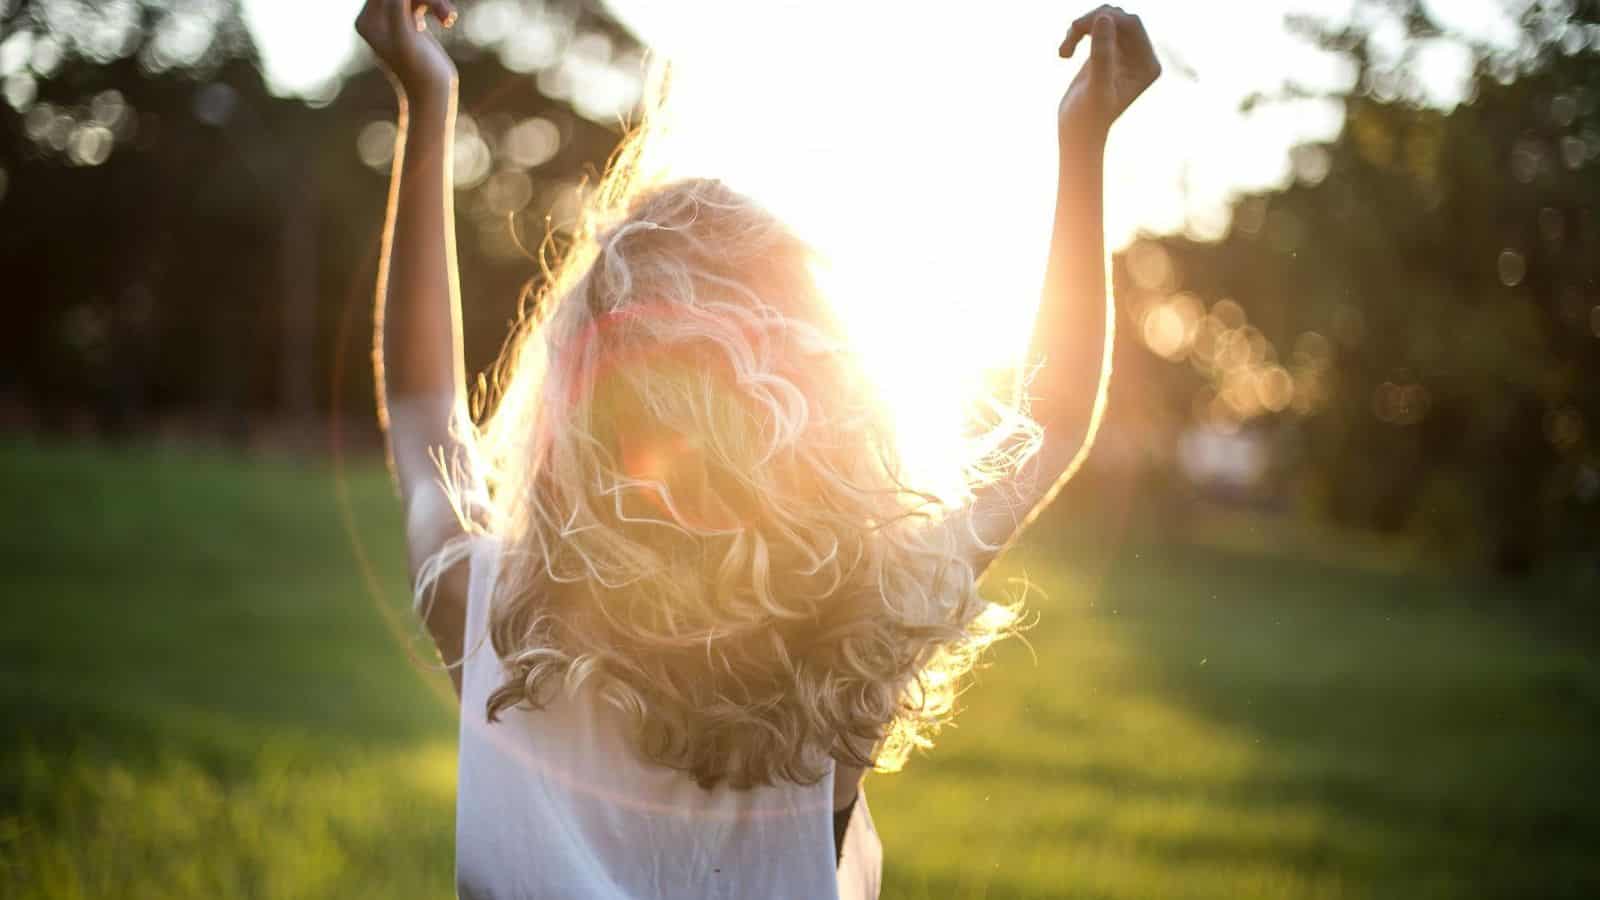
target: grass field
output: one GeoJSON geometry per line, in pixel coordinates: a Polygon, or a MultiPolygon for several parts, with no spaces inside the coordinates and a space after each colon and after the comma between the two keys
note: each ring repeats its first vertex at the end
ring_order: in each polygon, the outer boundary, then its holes
{"type": "MultiPolygon", "coordinates": [[[[1373,552],[1257,550],[1289,543],[1243,526],[1244,540],[1159,540],[1097,522],[1074,539],[1061,527],[1041,530],[1006,566],[1036,583],[1037,627],[998,652],[938,748],[897,776],[874,776],[867,789],[886,848],[886,898],[1600,897],[1600,665],[1593,643],[1518,609],[1592,603],[1592,598],[1539,596],[1538,589],[1402,573],[1373,552]]],[[[6,612],[0,642],[0,897],[440,897],[452,895],[453,713],[440,677],[410,660],[395,509],[380,471],[368,465],[346,482],[356,529],[378,579],[376,601],[340,519],[339,486],[325,468],[188,454],[9,447],[0,448],[0,574],[6,612]]]]}

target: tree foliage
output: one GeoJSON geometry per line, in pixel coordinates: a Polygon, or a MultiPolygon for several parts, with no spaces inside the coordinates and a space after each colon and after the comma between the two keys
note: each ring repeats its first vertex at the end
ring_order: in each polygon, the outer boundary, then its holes
{"type": "MultiPolygon", "coordinates": [[[[1546,550],[1577,546],[1600,525],[1600,68],[1600,4],[1534,5],[1521,18],[1522,39],[1510,47],[1477,46],[1467,100],[1448,111],[1427,104],[1412,52],[1384,57],[1366,29],[1297,23],[1317,43],[1350,56],[1359,73],[1358,88],[1344,100],[1345,126],[1334,142],[1295,150],[1296,181],[1284,190],[1238,198],[1229,234],[1214,244],[1178,237],[1153,238],[1132,247],[1119,264],[1146,349],[1184,364],[1190,375],[1164,381],[1176,399],[1167,402],[1196,427],[1260,434],[1270,441],[1284,471],[1279,483],[1313,511],[1359,526],[1413,531],[1444,551],[1521,572],[1546,550]]],[[[1382,4],[1405,28],[1412,49],[1442,33],[1418,3],[1382,4]]]]}
{"type": "MultiPolygon", "coordinates": [[[[370,434],[371,387],[366,358],[377,236],[384,203],[395,106],[388,82],[362,59],[310,101],[275,96],[264,81],[236,0],[100,3],[77,0],[25,0],[6,12],[0,37],[0,250],[9,327],[0,332],[0,415],[48,427],[147,428],[175,418],[248,438],[285,417],[305,421],[337,404],[370,434]]],[[[533,251],[572,209],[580,185],[611,153],[637,92],[638,44],[612,20],[584,3],[494,1],[469,5],[449,45],[461,71],[462,98],[455,171],[469,362],[482,369],[498,350],[525,283],[538,272],[533,251]]]]}
{"type": "MultiPolygon", "coordinates": [[[[1418,534],[1446,552],[1520,571],[1548,550],[1581,545],[1600,520],[1600,2],[1528,5],[1510,45],[1446,33],[1418,0],[1368,0],[1346,26],[1294,20],[1309,41],[1349,58],[1358,78],[1340,97],[1346,124],[1334,142],[1296,148],[1291,185],[1238,198],[1224,238],[1145,237],[1115,261],[1132,341],[1120,349],[1111,416],[1126,440],[1108,440],[1102,460],[1136,446],[1159,473],[1173,473],[1197,436],[1240,434],[1272,449],[1258,492],[1343,523],[1418,534]],[[1445,108],[1429,97],[1421,58],[1442,41],[1464,47],[1474,62],[1465,102],[1445,108]]],[[[235,0],[16,0],[0,4],[0,249],[7,328],[0,330],[0,418],[50,427],[147,428],[177,416],[249,437],[266,422],[311,420],[337,403],[353,422],[370,423],[365,339],[394,105],[387,83],[361,60],[308,102],[272,95],[235,0]]],[[[549,224],[558,228],[619,137],[616,118],[636,96],[639,45],[589,4],[557,0],[485,0],[469,5],[452,41],[464,90],[456,169],[469,364],[481,371],[498,351],[549,224]]],[[[1308,93],[1290,78],[1282,95],[1255,98],[1250,105],[1302,102],[1308,93]]]]}

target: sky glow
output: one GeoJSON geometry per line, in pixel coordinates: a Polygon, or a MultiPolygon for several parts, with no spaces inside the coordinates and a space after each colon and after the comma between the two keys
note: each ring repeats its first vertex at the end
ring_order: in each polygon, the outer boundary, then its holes
{"type": "MultiPolygon", "coordinates": [[[[797,227],[834,260],[839,303],[903,421],[907,444],[943,448],[960,423],[961,397],[974,395],[986,368],[1009,364],[1022,352],[1037,303],[1056,190],[1056,102],[1089,49],[1086,41],[1072,61],[1054,52],[1072,18],[1086,10],[1052,1],[945,5],[839,0],[774,2],[612,0],[612,12],[675,66],[673,174],[712,175],[761,200],[797,227]]],[[[1247,0],[1226,5],[1150,0],[1135,7],[1153,38],[1166,74],[1112,130],[1106,165],[1107,244],[1116,250],[1143,230],[1219,237],[1226,233],[1230,197],[1320,175],[1291,165],[1293,145],[1335,138],[1343,122],[1343,106],[1328,100],[1263,105],[1246,115],[1239,110],[1246,96],[1278,90],[1288,81],[1313,90],[1347,88],[1355,76],[1348,65],[1288,32],[1284,15],[1309,12],[1335,22],[1352,15],[1350,2],[1247,0]]],[[[282,93],[314,91],[349,58],[357,0],[329,0],[312,24],[290,4],[246,0],[247,14],[262,46],[269,78],[282,93]]],[[[1461,100],[1471,56],[1448,39],[1422,53],[1428,95],[1442,106],[1461,100]]],[[[1440,19],[1480,41],[1505,40],[1510,22],[1493,0],[1437,1],[1440,19]]]]}

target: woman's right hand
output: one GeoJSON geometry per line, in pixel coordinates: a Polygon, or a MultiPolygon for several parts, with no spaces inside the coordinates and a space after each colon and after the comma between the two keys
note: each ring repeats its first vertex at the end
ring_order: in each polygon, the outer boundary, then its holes
{"type": "Polygon", "coordinates": [[[1083,38],[1091,37],[1090,58],[1080,69],[1060,102],[1057,119],[1063,138],[1082,138],[1086,132],[1102,138],[1113,123],[1161,75],[1161,66],[1140,18],[1114,6],[1103,5],[1074,21],[1059,50],[1060,57],[1070,57],[1083,38]]]}
{"type": "Polygon", "coordinates": [[[356,30],[369,46],[403,98],[442,99],[455,89],[457,78],[455,65],[436,38],[426,31],[426,16],[431,13],[442,26],[450,28],[458,15],[451,0],[367,0],[355,23],[356,30]]]}

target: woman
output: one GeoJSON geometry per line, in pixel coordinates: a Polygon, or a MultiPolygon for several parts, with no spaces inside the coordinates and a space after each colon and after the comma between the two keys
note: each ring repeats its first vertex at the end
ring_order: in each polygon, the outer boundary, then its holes
{"type": "Polygon", "coordinates": [[[1016,610],[981,601],[974,582],[1086,455],[1104,401],[1109,337],[1102,229],[1102,157],[1109,126],[1160,72],[1139,18],[1105,6],[1073,22],[1059,52],[1066,57],[1087,36],[1093,49],[1058,106],[1061,158],[1056,219],[1032,351],[1044,361],[1030,386],[1032,423],[1014,417],[1008,445],[955,506],[905,483],[886,418],[811,275],[811,251],[767,211],[714,180],[634,183],[635,140],[617,157],[590,205],[577,241],[506,348],[493,411],[481,427],[467,422],[449,177],[457,73],[424,24],[430,14],[448,28],[456,13],[448,0],[369,0],[356,23],[398,89],[399,127],[378,285],[377,379],[420,610],[462,701],[457,843],[457,889],[466,897],[876,897],[881,853],[860,789],[866,769],[894,770],[950,713],[955,687],[981,650],[1012,626],[1016,610]]]}

